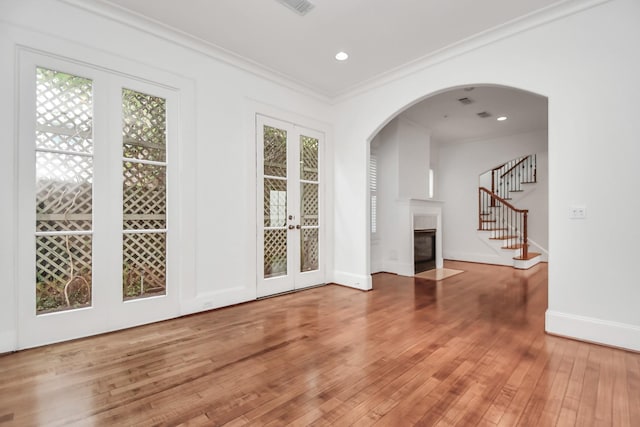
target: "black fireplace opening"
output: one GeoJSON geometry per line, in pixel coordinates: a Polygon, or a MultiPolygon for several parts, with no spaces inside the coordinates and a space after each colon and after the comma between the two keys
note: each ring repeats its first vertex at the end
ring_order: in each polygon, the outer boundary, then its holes
{"type": "Polygon", "coordinates": [[[422,229],[420,230],[414,230],[414,269],[415,273],[418,273],[434,269],[436,268],[436,229],[422,229]]]}

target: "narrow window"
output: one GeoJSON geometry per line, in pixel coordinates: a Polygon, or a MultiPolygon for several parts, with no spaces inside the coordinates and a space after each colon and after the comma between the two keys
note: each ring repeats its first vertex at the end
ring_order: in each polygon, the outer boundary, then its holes
{"type": "Polygon", "coordinates": [[[369,167],[370,198],[370,212],[371,234],[374,235],[377,233],[377,159],[376,155],[372,153],[370,156],[369,167]]]}
{"type": "Polygon", "coordinates": [[[166,99],[126,89],[122,90],[123,204],[123,299],[125,300],[166,294],[167,181],[166,122],[166,99]]]}
{"type": "Polygon", "coordinates": [[[434,171],[433,169],[429,169],[429,197],[431,200],[434,196],[434,171]]]}
{"type": "Polygon", "coordinates": [[[40,314],[91,306],[92,277],[93,136],[92,131],[93,108],[92,80],[44,68],[37,67],[36,72],[36,132],[35,136],[36,212],[36,313],[40,314]]]}
{"type": "Polygon", "coordinates": [[[318,270],[319,266],[319,183],[319,140],[316,138],[300,135],[300,181],[301,203],[300,209],[301,213],[301,272],[318,270]]]}

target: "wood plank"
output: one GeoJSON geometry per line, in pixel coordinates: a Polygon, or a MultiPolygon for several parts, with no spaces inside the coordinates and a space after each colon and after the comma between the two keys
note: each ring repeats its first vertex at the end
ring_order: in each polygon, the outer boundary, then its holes
{"type": "Polygon", "coordinates": [[[447,261],[444,267],[466,271],[443,282],[376,273],[371,293],[332,285],[94,337],[0,356],[0,422],[4,426],[43,425],[226,425],[230,426],[261,425],[323,426],[340,425],[396,425],[487,426],[541,425],[576,426],[603,425],[640,426],[640,354],[545,335],[544,314],[547,307],[547,263],[522,271],[504,267],[447,261]]]}

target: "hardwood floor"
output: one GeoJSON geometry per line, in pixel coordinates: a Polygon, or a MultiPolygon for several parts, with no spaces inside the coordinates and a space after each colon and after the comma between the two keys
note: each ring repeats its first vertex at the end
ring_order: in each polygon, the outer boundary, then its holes
{"type": "Polygon", "coordinates": [[[542,426],[640,426],[640,354],[550,336],[543,333],[547,294],[547,268],[545,263],[526,271],[468,263],[446,262],[446,267],[466,271],[441,282],[382,274],[374,275],[374,291],[364,292],[333,285],[105,335],[0,356],[0,425],[39,425],[354,425],[399,426],[423,425],[542,426]]]}

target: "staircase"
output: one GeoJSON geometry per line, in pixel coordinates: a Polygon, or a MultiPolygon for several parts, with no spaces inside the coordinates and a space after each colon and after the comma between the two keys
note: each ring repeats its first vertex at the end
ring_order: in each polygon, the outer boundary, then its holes
{"type": "Polygon", "coordinates": [[[514,268],[527,269],[541,261],[541,253],[529,251],[530,243],[528,237],[528,210],[518,208],[511,203],[513,193],[523,192],[525,184],[536,184],[536,155],[530,155],[510,161],[491,170],[491,188],[479,187],[478,198],[479,206],[478,229],[496,250],[511,256],[514,268]]]}

